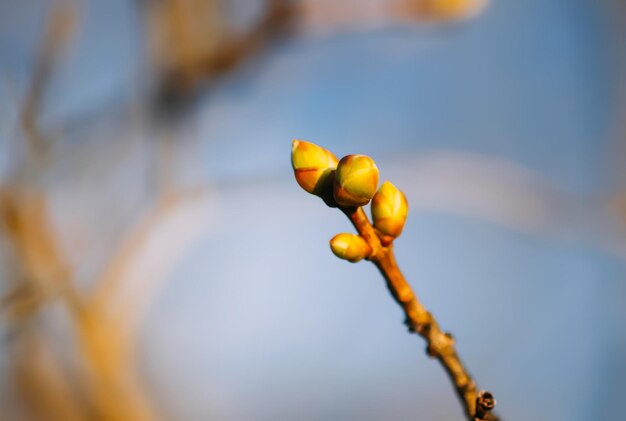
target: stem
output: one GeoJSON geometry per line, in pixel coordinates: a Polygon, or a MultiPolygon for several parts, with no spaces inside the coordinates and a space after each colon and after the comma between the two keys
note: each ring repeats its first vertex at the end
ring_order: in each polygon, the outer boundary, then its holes
{"type": "Polygon", "coordinates": [[[458,356],[454,346],[454,339],[450,334],[442,331],[433,315],[423,305],[415,294],[398,267],[392,250],[393,245],[385,246],[381,243],[380,239],[361,207],[357,208],[342,208],[359,233],[373,249],[368,259],[375,264],[385,279],[389,290],[396,301],[404,310],[406,317],[406,322],[410,331],[419,334],[427,343],[427,352],[429,356],[438,359],[448,374],[463,405],[465,413],[469,421],[495,421],[499,420],[491,411],[496,402],[488,392],[478,391],[475,383],[458,356]]]}

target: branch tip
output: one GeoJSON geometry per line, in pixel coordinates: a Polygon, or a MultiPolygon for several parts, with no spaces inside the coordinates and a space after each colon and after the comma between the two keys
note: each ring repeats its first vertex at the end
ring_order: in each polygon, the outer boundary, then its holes
{"type": "Polygon", "coordinates": [[[487,421],[496,419],[491,412],[494,408],[496,404],[496,401],[492,393],[485,391],[480,391],[477,396],[476,401],[476,414],[473,421],[487,421]]]}

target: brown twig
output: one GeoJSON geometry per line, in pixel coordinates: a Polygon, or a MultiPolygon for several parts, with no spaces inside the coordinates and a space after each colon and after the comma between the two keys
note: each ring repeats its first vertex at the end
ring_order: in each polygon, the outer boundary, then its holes
{"type": "Polygon", "coordinates": [[[190,98],[205,82],[214,80],[234,70],[269,44],[287,32],[294,20],[296,9],[290,1],[282,0],[265,0],[265,11],[258,21],[247,31],[240,34],[228,29],[217,30],[212,36],[219,36],[217,46],[212,45],[208,46],[197,41],[197,37],[202,36],[206,37],[208,33],[195,33],[189,27],[197,27],[209,29],[204,22],[198,20],[203,18],[201,14],[193,13],[192,2],[177,0],[169,0],[165,4],[171,7],[163,9],[166,13],[165,28],[161,28],[169,42],[165,54],[171,56],[163,72],[162,79],[157,98],[162,106],[180,105],[182,100],[190,98]]]}
{"type": "Polygon", "coordinates": [[[401,272],[396,262],[392,244],[386,245],[382,244],[380,238],[361,207],[341,208],[351,221],[359,233],[367,242],[370,246],[372,251],[368,257],[377,267],[385,279],[388,287],[395,300],[404,310],[406,317],[406,322],[410,331],[419,334],[427,343],[427,351],[428,355],[439,360],[449,376],[463,405],[466,416],[471,421],[497,421],[498,419],[491,411],[495,405],[495,400],[490,393],[478,390],[474,381],[461,361],[455,349],[453,337],[448,333],[442,331],[433,315],[422,304],[401,272]]]}
{"type": "Polygon", "coordinates": [[[70,2],[59,2],[52,8],[35,61],[33,76],[26,95],[20,115],[22,127],[31,153],[35,155],[43,153],[48,145],[45,137],[39,127],[39,120],[45,92],[48,87],[54,68],[64,49],[68,46],[75,24],[75,14],[74,5],[70,2]]]}

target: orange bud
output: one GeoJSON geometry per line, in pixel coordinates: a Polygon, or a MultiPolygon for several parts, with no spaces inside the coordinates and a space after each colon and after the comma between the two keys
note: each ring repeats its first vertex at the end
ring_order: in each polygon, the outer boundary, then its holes
{"type": "Polygon", "coordinates": [[[371,209],[373,222],[376,229],[382,234],[393,237],[398,237],[401,233],[405,224],[408,212],[408,204],[405,195],[392,184],[388,181],[385,181],[373,198],[371,209]]]}
{"type": "Polygon", "coordinates": [[[378,184],[379,175],[378,170],[374,162],[370,157],[363,155],[349,155],[344,157],[339,161],[335,176],[334,193],[334,197],[337,203],[342,206],[362,206],[368,203],[376,191],[378,184]]]}
{"type": "Polygon", "coordinates": [[[308,192],[323,198],[331,195],[332,183],[332,176],[337,166],[338,160],[331,152],[324,148],[309,142],[298,140],[293,140],[291,158],[296,180],[301,187],[308,192]]]}
{"type": "Polygon", "coordinates": [[[337,235],[330,240],[330,246],[333,253],[340,258],[355,263],[370,255],[371,251],[372,251],[370,246],[361,236],[347,233],[342,233],[337,235]]]}

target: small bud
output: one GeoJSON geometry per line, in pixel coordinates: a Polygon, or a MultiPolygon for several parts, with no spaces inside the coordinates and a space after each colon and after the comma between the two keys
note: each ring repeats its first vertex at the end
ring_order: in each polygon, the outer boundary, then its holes
{"type": "Polygon", "coordinates": [[[400,235],[404,227],[408,212],[408,204],[405,195],[392,184],[386,180],[372,199],[371,213],[375,228],[384,235],[389,236],[394,238],[400,235]]]}
{"type": "Polygon", "coordinates": [[[338,160],[331,152],[326,149],[312,143],[299,140],[293,140],[291,158],[296,180],[301,187],[308,192],[323,198],[330,195],[332,188],[332,176],[337,166],[338,160]]]}
{"type": "Polygon", "coordinates": [[[330,240],[330,246],[333,253],[338,257],[349,261],[355,263],[370,255],[371,251],[371,247],[369,245],[361,236],[347,233],[342,233],[337,235],[330,240]]]}
{"type": "Polygon", "coordinates": [[[335,176],[334,197],[337,203],[342,206],[362,206],[368,203],[376,191],[378,185],[379,175],[378,169],[373,161],[370,157],[363,155],[349,155],[342,158],[339,162],[335,176]]]}

